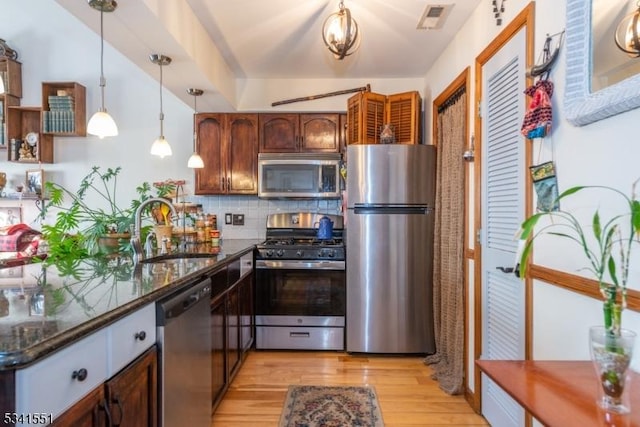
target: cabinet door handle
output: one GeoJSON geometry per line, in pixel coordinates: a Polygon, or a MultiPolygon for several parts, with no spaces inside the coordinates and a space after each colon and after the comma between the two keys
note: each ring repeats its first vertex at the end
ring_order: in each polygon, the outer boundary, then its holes
{"type": "Polygon", "coordinates": [[[81,369],[74,371],[73,371],[72,375],[72,379],[76,379],[80,382],[84,381],[87,377],[88,376],[88,372],[85,368],[81,368],[81,369]]]}
{"type": "MultiPolygon", "coordinates": [[[[111,415],[106,399],[102,399],[101,403],[100,404],[100,409],[103,409],[105,412],[107,419],[107,426],[109,426],[113,425],[111,415]]],[[[97,413],[96,415],[96,420],[97,418],[97,413]]]]}
{"type": "Polygon", "coordinates": [[[227,191],[230,191],[231,187],[230,180],[229,176],[227,179],[227,191]]]}
{"type": "Polygon", "coordinates": [[[145,331],[135,332],[134,338],[137,340],[144,341],[146,338],[146,333],[145,331]]]}
{"type": "Polygon", "coordinates": [[[116,426],[120,426],[123,420],[124,416],[124,412],[123,407],[118,396],[114,396],[112,400],[118,407],[120,414],[118,421],[119,422],[115,422],[111,425],[116,426]]]}
{"type": "Polygon", "coordinates": [[[223,176],[221,179],[222,190],[224,191],[225,189],[225,179],[223,176]]]}

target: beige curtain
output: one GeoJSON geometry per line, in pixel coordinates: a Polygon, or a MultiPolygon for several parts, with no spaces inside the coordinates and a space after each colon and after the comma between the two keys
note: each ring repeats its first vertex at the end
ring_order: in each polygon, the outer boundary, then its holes
{"type": "Polygon", "coordinates": [[[449,394],[458,394],[463,392],[464,376],[464,279],[463,275],[464,249],[464,167],[463,154],[465,147],[466,94],[456,94],[439,109],[437,120],[437,176],[434,245],[433,283],[436,353],[426,357],[425,363],[431,365],[434,371],[433,378],[438,380],[440,387],[449,394]]]}

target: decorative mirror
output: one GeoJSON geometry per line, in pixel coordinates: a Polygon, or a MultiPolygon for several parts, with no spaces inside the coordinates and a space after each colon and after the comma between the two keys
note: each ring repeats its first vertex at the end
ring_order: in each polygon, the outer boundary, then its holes
{"type": "MultiPolygon", "coordinates": [[[[567,24],[566,33],[566,78],[564,104],[567,121],[576,126],[582,126],[635,108],[640,107],[640,74],[636,74],[623,80],[605,87],[596,91],[591,91],[592,83],[593,40],[592,31],[592,0],[568,0],[566,7],[567,24]]],[[[617,49],[613,39],[611,39],[611,49],[617,49]]]]}

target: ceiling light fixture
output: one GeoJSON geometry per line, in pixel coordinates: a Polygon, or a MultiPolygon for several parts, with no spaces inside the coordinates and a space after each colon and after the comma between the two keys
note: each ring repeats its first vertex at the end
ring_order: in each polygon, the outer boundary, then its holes
{"type": "Polygon", "coordinates": [[[197,103],[197,97],[203,95],[203,90],[192,88],[187,89],[187,93],[194,97],[194,115],[193,138],[193,153],[188,160],[187,166],[190,168],[204,168],[204,163],[201,157],[197,151],[197,136],[196,125],[197,103]]]}
{"type": "Polygon", "coordinates": [[[87,132],[92,135],[96,135],[101,139],[105,137],[118,135],[118,129],[116,123],[108,113],[104,105],[104,89],[106,85],[103,68],[104,49],[103,20],[104,12],[112,12],[117,8],[117,3],[112,0],[88,0],[89,5],[93,8],[100,11],[100,33],[101,39],[100,62],[100,77],[101,99],[101,106],[97,112],[92,115],[87,125],[87,132]]]}
{"type": "Polygon", "coordinates": [[[343,1],[341,0],[339,4],[339,11],[330,15],[324,22],[322,30],[322,34],[323,40],[328,49],[332,52],[336,59],[341,60],[346,56],[353,54],[358,48],[360,44],[361,37],[357,23],[352,17],[349,9],[344,7],[343,1]]]}
{"type": "Polygon", "coordinates": [[[150,55],[151,62],[152,62],[160,67],[160,113],[159,117],[160,123],[160,135],[153,143],[151,147],[150,153],[161,158],[172,155],[172,151],[171,147],[165,138],[163,132],[163,124],[164,116],[163,112],[162,93],[163,86],[162,84],[163,80],[162,67],[171,63],[171,58],[160,54],[154,54],[150,55]]]}
{"type": "Polygon", "coordinates": [[[614,39],[617,47],[631,57],[634,58],[640,57],[640,0],[636,4],[636,10],[623,18],[618,25],[615,32],[614,39]]]}

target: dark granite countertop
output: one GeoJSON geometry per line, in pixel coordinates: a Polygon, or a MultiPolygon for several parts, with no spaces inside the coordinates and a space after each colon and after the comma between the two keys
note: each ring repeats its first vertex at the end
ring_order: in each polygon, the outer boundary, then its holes
{"type": "Polygon", "coordinates": [[[209,257],[169,259],[152,263],[142,263],[134,266],[129,258],[97,258],[84,260],[71,268],[48,266],[37,263],[0,269],[0,370],[15,369],[34,363],[39,359],[64,347],[117,320],[143,306],[157,301],[201,277],[223,267],[228,262],[250,251],[260,240],[225,240],[220,247],[220,252],[209,257]]]}

